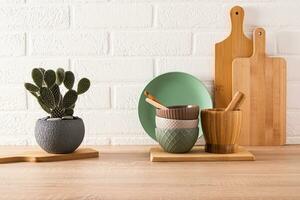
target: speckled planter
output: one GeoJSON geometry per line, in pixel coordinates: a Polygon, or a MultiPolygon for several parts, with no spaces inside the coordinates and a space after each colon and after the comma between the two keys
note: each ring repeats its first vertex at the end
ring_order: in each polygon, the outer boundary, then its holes
{"type": "Polygon", "coordinates": [[[42,149],[49,153],[62,154],[71,153],[75,151],[79,147],[83,140],[85,131],[84,124],[82,119],[78,118],[62,120],[57,120],[51,121],[46,118],[41,119],[37,120],[35,128],[35,137],[37,142],[42,149]]]}

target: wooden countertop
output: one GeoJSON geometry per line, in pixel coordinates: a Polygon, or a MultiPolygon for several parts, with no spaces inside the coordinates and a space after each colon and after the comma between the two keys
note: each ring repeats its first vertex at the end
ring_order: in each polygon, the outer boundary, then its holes
{"type": "MultiPolygon", "coordinates": [[[[13,163],[0,165],[0,199],[10,200],[15,199],[87,199],[111,200],[118,199],[122,200],[147,199],[178,199],[182,200],[203,199],[207,200],[214,199],[244,199],[274,199],[300,200],[300,144],[280,147],[251,147],[247,148],[256,155],[256,161],[212,162],[161,163],[153,163],[149,161],[149,146],[103,146],[93,147],[100,151],[100,158],[81,160],[45,163],[13,163]]],[[[0,154],[5,154],[16,151],[27,150],[33,147],[9,147],[1,146],[0,154]]]]}

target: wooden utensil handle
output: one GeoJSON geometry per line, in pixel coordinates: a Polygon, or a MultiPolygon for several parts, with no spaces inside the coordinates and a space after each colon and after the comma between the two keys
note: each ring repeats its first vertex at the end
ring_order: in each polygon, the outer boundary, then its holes
{"type": "Polygon", "coordinates": [[[157,108],[160,109],[168,109],[168,108],[151,99],[150,98],[146,98],[145,101],[157,108]]]}
{"type": "Polygon", "coordinates": [[[265,53],[265,30],[262,28],[256,28],[253,33],[253,54],[252,56],[264,55],[265,53]]]}
{"type": "Polygon", "coordinates": [[[149,92],[145,90],[144,92],[144,96],[147,98],[151,99],[156,102],[160,104],[161,104],[159,100],[157,100],[157,98],[149,93],[149,92]]]}
{"type": "Polygon", "coordinates": [[[234,6],[231,10],[230,12],[231,22],[231,34],[235,35],[236,34],[243,34],[244,36],[243,29],[244,12],[244,11],[242,7],[238,6],[234,6]]]}
{"type": "Polygon", "coordinates": [[[243,93],[238,91],[239,92],[236,92],[232,100],[226,108],[225,111],[230,111],[237,110],[242,104],[245,98],[243,93]]]}

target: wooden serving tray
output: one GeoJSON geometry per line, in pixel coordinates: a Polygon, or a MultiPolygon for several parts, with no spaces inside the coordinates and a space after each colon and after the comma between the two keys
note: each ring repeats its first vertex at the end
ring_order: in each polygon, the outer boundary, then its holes
{"type": "Polygon", "coordinates": [[[255,156],[250,152],[243,147],[239,147],[239,152],[231,154],[220,154],[208,153],[204,151],[204,146],[197,146],[192,149],[189,153],[181,154],[176,154],[164,152],[160,147],[155,147],[150,149],[150,161],[155,162],[193,162],[212,161],[253,161],[255,160],[255,156]]]}
{"type": "Polygon", "coordinates": [[[91,158],[99,157],[99,152],[93,149],[89,148],[81,148],[70,154],[50,154],[42,150],[37,149],[37,150],[28,151],[22,152],[18,154],[2,155],[0,157],[0,163],[4,163],[23,162],[47,162],[60,161],[73,160],[91,158]]]}

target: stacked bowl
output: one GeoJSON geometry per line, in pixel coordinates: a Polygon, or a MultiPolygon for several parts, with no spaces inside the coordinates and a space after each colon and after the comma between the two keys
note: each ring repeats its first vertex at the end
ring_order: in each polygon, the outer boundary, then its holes
{"type": "Polygon", "coordinates": [[[187,153],[192,149],[196,142],[198,138],[199,130],[198,126],[199,122],[199,106],[195,105],[185,105],[181,106],[171,106],[166,109],[156,109],[156,118],[155,116],[156,127],[155,132],[157,141],[166,152],[173,153],[187,153]]]}

